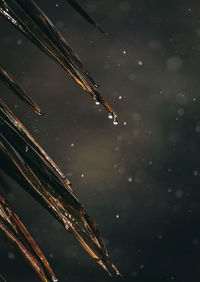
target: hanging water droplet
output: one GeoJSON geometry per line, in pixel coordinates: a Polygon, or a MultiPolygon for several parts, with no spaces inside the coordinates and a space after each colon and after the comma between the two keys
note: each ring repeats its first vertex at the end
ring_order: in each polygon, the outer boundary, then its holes
{"type": "Polygon", "coordinates": [[[113,115],[110,113],[109,112],[108,117],[109,119],[113,119],[113,115]]]}
{"type": "Polygon", "coordinates": [[[115,125],[118,125],[118,121],[116,117],[115,117],[113,121],[114,126],[115,125]]]}

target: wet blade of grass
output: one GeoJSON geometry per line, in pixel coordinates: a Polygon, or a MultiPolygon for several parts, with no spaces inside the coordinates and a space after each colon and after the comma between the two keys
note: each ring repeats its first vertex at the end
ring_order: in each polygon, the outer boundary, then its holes
{"type": "Polygon", "coordinates": [[[64,176],[58,167],[37,143],[30,134],[20,122],[12,113],[3,102],[0,102],[0,146],[1,144],[0,153],[6,161],[2,161],[1,164],[5,163],[10,164],[1,168],[10,175],[39,202],[58,219],[61,223],[79,242],[83,247],[104,269],[110,273],[109,269],[113,269],[119,276],[119,273],[111,261],[107,250],[104,245],[96,224],[92,218],[87,213],[85,209],[72,192],[69,182],[64,176]]]}
{"type": "Polygon", "coordinates": [[[114,123],[118,122],[117,121],[117,115],[97,90],[97,85],[91,77],[88,71],[84,67],[78,57],[71,48],[65,39],[48,18],[32,0],[0,0],[0,14],[8,21],[13,25],[38,47],[50,57],[70,75],[80,86],[92,96],[93,100],[98,102],[102,104],[109,112],[114,118],[114,123]]]}
{"type": "Polygon", "coordinates": [[[100,25],[88,14],[76,0],[67,0],[67,1],[81,16],[88,22],[92,25],[97,28],[103,33],[104,33],[104,32],[100,25]]]}
{"type": "MultiPolygon", "coordinates": [[[[12,247],[19,253],[21,254],[23,258],[27,261],[32,268],[38,275],[42,281],[47,282],[51,280],[54,281],[58,281],[49,264],[47,260],[40,249],[37,244],[19,218],[5,198],[0,192],[0,234],[3,239],[12,247]]],[[[0,141],[0,147],[2,147],[2,143],[0,141]]]]}
{"type": "Polygon", "coordinates": [[[0,81],[1,81],[7,86],[11,89],[12,92],[22,100],[36,113],[40,115],[42,115],[42,113],[40,109],[33,100],[29,97],[25,91],[20,85],[13,77],[4,67],[0,65],[0,81]]]}

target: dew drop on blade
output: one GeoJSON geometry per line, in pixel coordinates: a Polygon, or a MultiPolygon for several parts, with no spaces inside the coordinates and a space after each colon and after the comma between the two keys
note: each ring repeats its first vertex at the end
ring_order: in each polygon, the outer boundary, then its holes
{"type": "Polygon", "coordinates": [[[113,115],[110,113],[109,112],[108,117],[109,119],[113,119],[113,115]]]}
{"type": "Polygon", "coordinates": [[[116,117],[115,117],[113,121],[114,126],[115,125],[118,125],[118,121],[116,117]]]}

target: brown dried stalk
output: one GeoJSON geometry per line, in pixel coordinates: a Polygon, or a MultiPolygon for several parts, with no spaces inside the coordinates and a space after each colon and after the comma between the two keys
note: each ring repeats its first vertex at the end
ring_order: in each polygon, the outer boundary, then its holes
{"type": "MultiPolygon", "coordinates": [[[[0,14],[9,22],[13,25],[38,47],[57,63],[60,66],[86,91],[92,96],[93,100],[97,102],[102,104],[109,112],[113,119],[114,124],[118,123],[117,122],[117,115],[97,90],[98,85],[94,81],[89,74],[81,62],[78,57],[71,48],[67,42],[61,34],[47,17],[40,9],[32,0],[0,0],[0,14]]],[[[70,4],[75,3],[73,0],[70,4]]]]}
{"type": "MultiPolygon", "coordinates": [[[[74,195],[71,188],[70,183],[58,167],[34,139],[19,120],[14,115],[4,102],[0,100],[0,168],[10,176],[18,183],[50,212],[54,215],[57,219],[79,242],[86,251],[110,274],[111,270],[118,275],[121,275],[112,262],[94,220],[88,215],[86,210],[74,195]]],[[[114,118],[114,123],[118,123],[116,114],[97,91],[97,86],[74,52],[66,41],[47,17],[32,0],[0,0],[0,13],[5,19],[11,23],[38,47],[56,62],[98,102],[103,104],[114,118]]],[[[48,281],[45,273],[50,274],[54,282],[56,278],[39,248],[17,216],[1,194],[0,195],[0,234],[23,255],[32,267],[37,273],[42,281],[48,281]]],[[[33,110],[37,113],[41,115],[40,109],[20,85],[4,67],[0,66],[0,80],[8,87],[33,110]]],[[[91,19],[76,1],[68,1],[87,21],[100,29],[99,25],[91,19]]]]}
{"type": "Polygon", "coordinates": [[[39,247],[26,228],[20,220],[17,215],[1,193],[0,194],[0,231],[1,237],[3,237],[8,243],[12,247],[24,257],[33,269],[38,275],[42,281],[46,282],[50,281],[48,277],[51,277],[52,281],[58,281],[49,264],[39,247]]]}

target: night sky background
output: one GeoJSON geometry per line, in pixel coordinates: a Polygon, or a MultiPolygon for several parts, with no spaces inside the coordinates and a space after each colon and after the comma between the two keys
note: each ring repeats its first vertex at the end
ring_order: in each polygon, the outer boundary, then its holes
{"type": "MultiPolygon", "coordinates": [[[[45,117],[38,117],[33,113],[8,90],[0,84],[1,98],[5,101],[70,180],[75,194],[96,221],[114,262],[124,276],[120,279],[112,279],[97,265],[62,226],[42,207],[21,188],[11,180],[7,179],[10,189],[5,192],[10,202],[44,252],[61,281],[66,282],[109,282],[113,281],[140,282],[200,282],[200,90],[200,1],[134,0],[79,0],[86,9],[104,28],[110,34],[106,37],[86,22],[63,0],[37,0],[36,2],[56,25],[89,70],[92,76],[100,85],[100,92],[119,115],[119,123],[116,127],[108,117],[104,108],[96,105],[90,97],[51,60],[2,18],[0,18],[0,62],[22,85],[45,113],[45,117]]],[[[9,282],[38,282],[38,278],[28,265],[1,240],[0,263],[0,274],[9,282]]]]}

